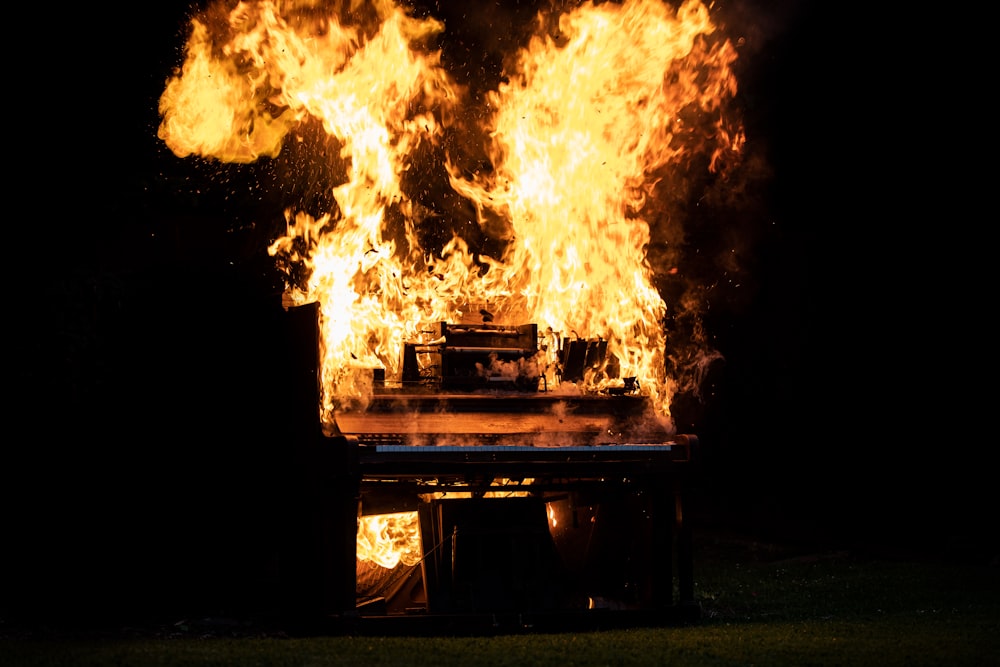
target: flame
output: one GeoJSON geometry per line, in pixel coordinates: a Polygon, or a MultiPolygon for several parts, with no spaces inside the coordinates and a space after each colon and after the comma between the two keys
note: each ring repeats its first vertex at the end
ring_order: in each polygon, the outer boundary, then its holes
{"type": "Polygon", "coordinates": [[[364,516],[359,519],[356,554],[359,561],[370,561],[391,570],[401,563],[408,566],[416,565],[421,559],[421,552],[417,512],[402,512],[398,513],[364,516]]]}
{"type": "MultiPolygon", "coordinates": [[[[356,556],[359,561],[373,562],[387,569],[393,569],[399,564],[410,566],[418,564],[422,557],[422,551],[418,511],[403,512],[360,516],[358,524],[356,556]]],[[[518,489],[523,484],[530,484],[535,480],[528,478],[516,481],[500,477],[493,486],[495,490],[475,494],[471,491],[430,492],[422,495],[425,501],[447,497],[454,499],[479,497],[484,498],[499,498],[526,497],[530,495],[530,491],[518,489]]],[[[550,506],[549,515],[554,526],[555,519],[550,506]]]]}
{"type": "MultiPolygon", "coordinates": [[[[547,336],[604,339],[622,377],[634,377],[667,422],[679,378],[667,375],[668,351],[692,342],[668,339],[665,323],[669,307],[655,286],[656,271],[648,260],[653,215],[658,225],[676,225],[675,214],[656,206],[672,173],[701,157],[710,171],[741,150],[742,132],[724,103],[735,95],[734,48],[717,30],[705,4],[689,0],[675,8],[658,0],[587,3],[538,12],[531,37],[510,50],[503,78],[482,96],[472,95],[443,64],[437,40],[447,39],[444,22],[383,0],[341,2],[258,0],[216,5],[192,19],[183,65],[170,78],[161,97],[159,136],[179,158],[192,155],[236,163],[279,158],[285,144],[322,138],[310,151],[335,179],[327,184],[334,209],[317,215],[290,205],[285,212],[285,231],[268,249],[287,273],[286,298],[293,304],[320,303],[322,329],[322,420],[332,426],[339,410],[364,409],[371,391],[371,368],[383,368],[388,381],[400,378],[404,343],[425,341],[432,323],[464,321],[486,304],[499,322],[536,323],[547,336]]],[[[618,377],[603,371],[587,375],[584,390],[598,390],[618,377]]]]}

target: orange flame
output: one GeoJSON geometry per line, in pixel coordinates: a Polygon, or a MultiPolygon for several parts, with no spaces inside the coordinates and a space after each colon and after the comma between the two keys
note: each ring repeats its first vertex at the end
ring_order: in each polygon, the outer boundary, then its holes
{"type": "MultiPolygon", "coordinates": [[[[182,67],[169,79],[161,99],[159,136],[177,156],[198,155],[236,163],[279,157],[284,142],[305,140],[318,122],[325,137],[314,153],[334,164],[342,182],[329,184],[336,209],[318,216],[288,208],[285,233],[268,250],[290,269],[286,297],[293,303],[319,302],[322,326],[322,420],[333,426],[338,411],[364,408],[371,392],[371,368],[384,368],[387,381],[399,380],[404,343],[424,341],[434,322],[468,320],[484,303],[499,321],[535,323],[551,337],[603,338],[623,377],[634,377],[667,423],[678,378],[667,377],[667,348],[690,341],[669,341],[664,324],[668,306],[654,285],[655,271],[646,258],[651,239],[648,210],[669,170],[702,155],[713,170],[723,154],[741,150],[742,130],[725,112],[725,102],[735,94],[734,47],[716,32],[707,7],[698,0],[688,0],[675,9],[659,0],[577,4],[564,12],[539,12],[530,41],[510,56],[504,80],[477,102],[446,70],[433,43],[444,36],[445,23],[431,17],[419,18],[388,0],[352,4],[259,0],[238,3],[230,12],[219,6],[193,19],[182,67]],[[463,167],[477,150],[485,150],[489,168],[463,167]],[[468,202],[464,220],[441,200],[468,202]],[[485,147],[475,147],[473,137],[489,137],[485,147]],[[451,190],[441,196],[435,184],[451,190]]],[[[609,372],[589,375],[577,390],[596,391],[617,380],[609,372]]]]}
{"type": "Polygon", "coordinates": [[[421,555],[417,512],[402,512],[390,514],[363,516],[359,521],[356,553],[359,560],[373,562],[387,569],[393,569],[400,563],[410,566],[420,563],[421,555]]]}

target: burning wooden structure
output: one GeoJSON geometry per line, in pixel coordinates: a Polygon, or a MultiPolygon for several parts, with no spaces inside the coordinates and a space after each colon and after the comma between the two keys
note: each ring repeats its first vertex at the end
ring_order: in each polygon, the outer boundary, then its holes
{"type": "Polygon", "coordinates": [[[464,3],[436,3],[419,11],[409,3],[279,3],[263,0],[230,6],[220,3],[192,17],[183,60],[161,94],[159,136],[173,153],[240,164],[273,159],[280,198],[293,195],[267,248],[285,275],[285,300],[306,331],[293,347],[307,352],[301,381],[310,386],[294,409],[308,425],[302,457],[320,495],[303,509],[317,512],[325,583],[315,607],[344,624],[453,619],[511,627],[537,626],[541,619],[576,617],[602,623],[638,616],[690,618],[695,609],[683,496],[697,438],[675,434],[669,405],[677,390],[697,383],[709,348],[700,319],[701,297],[685,285],[681,207],[709,171],[720,184],[745,143],[742,123],[734,108],[736,48],[701,0],[540,5],[526,14],[499,10],[469,35],[461,30],[469,9],[464,3]],[[486,71],[468,67],[478,56],[459,49],[481,28],[505,55],[486,71]]]}

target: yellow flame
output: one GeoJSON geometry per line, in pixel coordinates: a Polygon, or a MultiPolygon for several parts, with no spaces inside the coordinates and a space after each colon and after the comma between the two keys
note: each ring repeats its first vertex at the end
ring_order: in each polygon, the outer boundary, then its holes
{"type": "Polygon", "coordinates": [[[358,560],[372,562],[391,570],[401,563],[410,566],[415,565],[421,561],[421,551],[417,511],[365,516],[361,517],[359,521],[356,552],[358,560]]]}
{"type": "MultiPolygon", "coordinates": [[[[284,142],[309,136],[307,127],[321,126],[324,139],[314,152],[340,179],[328,185],[335,209],[317,216],[290,206],[285,214],[286,232],[268,248],[290,270],[286,295],[292,303],[319,302],[322,328],[322,418],[325,425],[335,424],[337,410],[364,409],[371,391],[371,368],[384,368],[388,381],[400,379],[404,343],[425,342],[432,323],[461,321],[487,303],[499,322],[536,324],[550,337],[604,338],[622,377],[634,377],[667,421],[676,380],[667,376],[666,304],[654,284],[655,271],[646,258],[651,238],[647,207],[670,168],[703,154],[712,169],[723,153],[741,148],[741,132],[722,110],[735,91],[733,46],[717,34],[706,5],[688,0],[675,9],[659,0],[575,4],[564,12],[542,11],[534,24],[534,36],[509,57],[502,82],[475,101],[443,66],[434,40],[447,37],[444,23],[432,17],[419,18],[388,0],[341,3],[242,1],[229,11],[221,3],[193,19],[183,64],[168,81],[160,102],[160,138],[180,157],[195,155],[238,163],[279,156],[284,142]],[[488,169],[468,169],[474,137],[487,137],[488,169]],[[462,198],[469,205],[445,207],[435,185],[450,189],[443,198],[462,198]]],[[[582,389],[596,391],[615,379],[601,372],[587,374],[582,389]]]]}
{"type": "Polygon", "coordinates": [[[714,31],[706,6],[696,1],[685,2],[676,13],[658,0],[638,0],[622,3],[586,4],[558,18],[557,38],[546,32],[536,35],[518,57],[516,72],[489,97],[497,112],[491,126],[491,155],[495,168],[488,176],[469,181],[452,168],[452,186],[480,207],[499,214],[510,223],[510,234],[516,239],[504,258],[505,284],[517,286],[507,306],[559,331],[608,339],[608,352],[619,360],[622,377],[636,376],[665,413],[669,410],[663,319],[667,307],[652,283],[652,272],[644,256],[650,240],[649,226],[640,213],[655,184],[651,176],[692,146],[674,141],[682,128],[679,114],[692,106],[709,109],[718,104],[720,81],[732,82],[728,67],[734,56],[726,41],[713,52],[702,39],[714,31]],[[711,66],[716,68],[710,87],[698,75],[711,66]]]}

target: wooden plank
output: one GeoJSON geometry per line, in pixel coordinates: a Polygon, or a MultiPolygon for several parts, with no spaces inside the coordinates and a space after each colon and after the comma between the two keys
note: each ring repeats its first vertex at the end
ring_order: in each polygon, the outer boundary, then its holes
{"type": "Polygon", "coordinates": [[[597,433],[608,430],[613,425],[613,419],[605,415],[568,415],[557,417],[547,414],[505,413],[491,412],[439,413],[345,413],[336,415],[337,423],[342,433],[350,435],[377,434],[461,434],[476,435],[486,433],[495,435],[512,434],[568,433],[597,433]]]}

